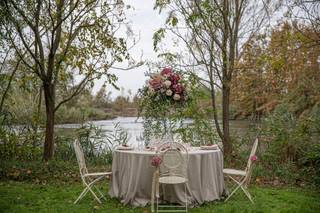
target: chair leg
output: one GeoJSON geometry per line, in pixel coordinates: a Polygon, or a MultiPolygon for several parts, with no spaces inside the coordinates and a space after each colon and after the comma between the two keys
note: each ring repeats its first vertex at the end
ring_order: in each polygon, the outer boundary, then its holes
{"type": "Polygon", "coordinates": [[[251,202],[253,205],[254,203],[254,202],[250,194],[246,188],[246,187],[241,186],[241,188],[245,194],[251,202]]]}
{"type": "Polygon", "coordinates": [[[157,208],[156,209],[156,213],[158,213],[159,209],[159,199],[157,195],[156,202],[157,208]]]}
{"type": "Polygon", "coordinates": [[[225,201],[227,201],[240,187],[242,190],[251,202],[252,204],[254,203],[252,198],[250,194],[244,185],[243,185],[245,181],[245,178],[240,181],[240,182],[230,176],[228,177],[232,180],[238,185],[227,198],[225,201]]]}
{"type": "Polygon", "coordinates": [[[94,180],[88,184],[87,184],[85,180],[83,180],[83,183],[86,187],[75,202],[74,202],[75,204],[82,198],[86,195],[89,190],[93,196],[98,202],[99,203],[101,204],[101,201],[94,192],[91,188],[92,187],[96,188],[98,192],[102,194],[99,189],[97,189],[94,185],[95,183],[101,179],[101,178],[101,177],[94,180]]]}
{"type": "Polygon", "coordinates": [[[102,202],[101,201],[96,195],[93,191],[89,185],[88,188],[88,189],[97,201],[101,204],[102,202]]]}
{"type": "Polygon", "coordinates": [[[186,212],[188,212],[188,203],[187,190],[186,183],[184,184],[185,192],[185,202],[186,212]]]}
{"type": "Polygon", "coordinates": [[[156,213],[160,212],[159,211],[159,202],[160,192],[159,194],[160,188],[160,183],[158,183],[157,185],[156,183],[155,189],[156,203],[156,213]]]}
{"type": "Polygon", "coordinates": [[[232,180],[234,180],[238,185],[227,198],[225,201],[225,203],[228,199],[229,201],[229,199],[242,185],[244,181],[244,180],[240,182],[236,181],[232,178],[232,180]]]}
{"type": "Polygon", "coordinates": [[[99,198],[104,198],[102,199],[107,200],[103,193],[95,186],[93,187],[97,190],[101,197],[99,198]]]}
{"type": "Polygon", "coordinates": [[[81,193],[74,203],[75,204],[81,199],[85,196],[88,191],[88,190],[87,186],[81,193]]]}
{"type": "Polygon", "coordinates": [[[237,188],[233,191],[232,192],[227,198],[225,201],[225,202],[229,200],[232,195],[238,190],[240,186],[237,186],[239,187],[235,187],[237,188]]]}
{"type": "Polygon", "coordinates": [[[247,180],[246,178],[242,179],[242,181],[240,182],[230,176],[231,179],[239,185],[241,185],[241,188],[245,194],[249,199],[252,203],[252,204],[254,203],[250,194],[247,189],[246,183],[247,185],[247,180]]]}
{"type": "Polygon", "coordinates": [[[235,180],[235,179],[230,176],[228,176],[228,179],[233,181],[237,183],[236,185],[235,183],[230,190],[231,193],[236,187],[237,185],[238,183],[239,185],[239,182],[235,180]]]}

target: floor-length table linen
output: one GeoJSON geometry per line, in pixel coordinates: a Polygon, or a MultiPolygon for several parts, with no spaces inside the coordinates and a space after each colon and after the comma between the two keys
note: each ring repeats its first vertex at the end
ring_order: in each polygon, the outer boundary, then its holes
{"type": "MultiPolygon", "coordinates": [[[[156,153],[152,151],[128,150],[116,150],[113,155],[112,172],[112,176],[108,194],[112,197],[117,198],[125,205],[140,206],[144,206],[151,202],[152,179],[155,168],[151,166],[150,162],[152,157],[156,155],[156,153]]],[[[221,199],[224,194],[223,162],[223,156],[221,150],[203,150],[195,149],[190,151],[189,151],[188,174],[187,192],[188,202],[192,206],[196,206],[208,201],[218,200],[221,199]]],[[[163,199],[170,202],[183,204],[185,200],[184,187],[182,183],[178,185],[161,185],[161,190],[165,191],[163,199]]]]}

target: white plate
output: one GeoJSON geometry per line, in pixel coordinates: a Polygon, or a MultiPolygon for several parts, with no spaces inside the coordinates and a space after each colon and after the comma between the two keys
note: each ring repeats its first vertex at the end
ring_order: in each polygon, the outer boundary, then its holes
{"type": "Polygon", "coordinates": [[[131,147],[128,147],[120,146],[116,149],[121,150],[132,150],[135,148],[131,147]]]}
{"type": "Polygon", "coordinates": [[[147,151],[156,151],[156,148],[145,148],[142,150],[147,151]]]}
{"type": "Polygon", "coordinates": [[[217,150],[218,149],[218,145],[213,145],[211,146],[201,146],[200,149],[205,150],[217,150]]]}

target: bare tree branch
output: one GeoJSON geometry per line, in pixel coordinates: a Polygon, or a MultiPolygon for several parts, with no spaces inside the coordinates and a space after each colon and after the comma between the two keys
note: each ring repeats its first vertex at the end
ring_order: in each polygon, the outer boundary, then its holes
{"type": "Polygon", "coordinates": [[[17,71],[21,61],[21,59],[19,59],[16,64],[15,67],[12,72],[9,78],[8,83],[4,92],[1,97],[0,106],[0,111],[1,113],[3,108],[4,102],[5,100],[8,92],[11,86],[11,83],[16,72],[17,71]]]}

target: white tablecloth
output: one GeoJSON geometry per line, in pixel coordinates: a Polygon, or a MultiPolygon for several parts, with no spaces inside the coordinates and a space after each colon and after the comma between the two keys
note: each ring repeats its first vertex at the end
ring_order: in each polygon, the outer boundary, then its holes
{"type": "MultiPolygon", "coordinates": [[[[113,155],[112,172],[112,177],[109,189],[109,196],[117,198],[125,205],[144,206],[151,202],[152,179],[155,168],[151,166],[150,162],[152,157],[156,155],[156,153],[152,151],[132,150],[116,150],[113,155]]],[[[199,205],[207,201],[211,201],[221,199],[224,193],[223,162],[223,156],[221,150],[199,150],[199,148],[195,148],[189,151],[188,174],[187,192],[188,196],[188,203],[194,206],[199,205]]],[[[182,184],[177,185],[167,185],[162,188],[165,192],[163,198],[165,200],[174,203],[179,203],[183,204],[185,200],[184,188],[182,184]]]]}

